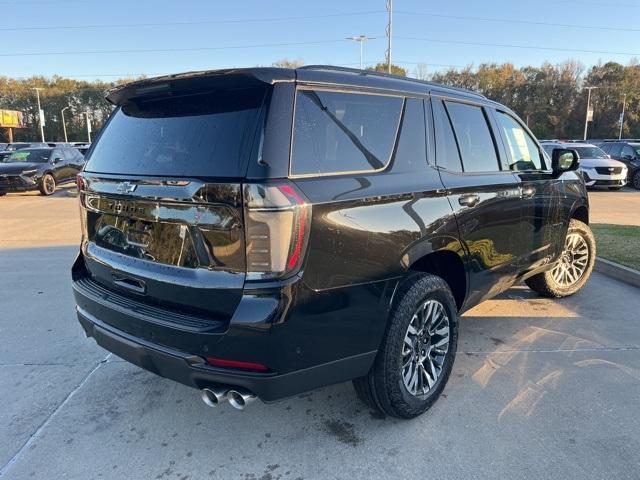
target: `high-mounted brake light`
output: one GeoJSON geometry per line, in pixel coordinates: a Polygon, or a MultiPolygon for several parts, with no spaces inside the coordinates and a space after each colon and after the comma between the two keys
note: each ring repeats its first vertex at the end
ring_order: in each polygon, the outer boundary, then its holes
{"type": "Polygon", "coordinates": [[[248,184],[244,186],[246,242],[247,278],[253,280],[283,278],[293,275],[300,269],[308,238],[311,214],[311,207],[298,190],[291,183],[280,183],[276,184],[248,184]]]}

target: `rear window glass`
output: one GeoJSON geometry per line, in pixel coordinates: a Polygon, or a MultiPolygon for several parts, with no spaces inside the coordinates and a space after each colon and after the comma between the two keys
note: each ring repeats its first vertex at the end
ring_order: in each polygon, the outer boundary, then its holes
{"type": "Polygon", "coordinates": [[[461,154],[465,172],[478,172],[499,171],[498,159],[489,126],[482,108],[460,103],[446,102],[446,107],[450,115],[461,154]]]}
{"type": "Polygon", "coordinates": [[[98,140],[85,169],[92,172],[138,175],[181,176],[238,177],[244,175],[259,124],[260,111],[267,90],[261,88],[228,90],[177,96],[169,98],[140,100],[127,103],[116,111],[98,140]]]}
{"type": "Polygon", "coordinates": [[[363,94],[300,90],[297,94],[291,171],[293,175],[338,173],[360,171],[374,171],[384,168],[389,162],[396,136],[403,103],[403,98],[397,97],[363,94]]]}

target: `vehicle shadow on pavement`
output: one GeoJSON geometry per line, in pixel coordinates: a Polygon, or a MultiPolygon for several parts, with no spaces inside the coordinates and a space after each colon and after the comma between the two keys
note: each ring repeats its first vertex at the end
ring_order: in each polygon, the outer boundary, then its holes
{"type": "Polygon", "coordinates": [[[439,401],[424,415],[411,421],[386,418],[360,403],[349,383],[336,385],[272,404],[252,403],[243,413],[225,405],[211,409],[200,400],[198,391],[148,373],[102,350],[84,336],[74,316],[68,269],[76,248],[2,250],[0,266],[5,274],[0,285],[7,299],[2,303],[15,314],[0,321],[0,331],[12,347],[0,351],[0,376],[6,431],[0,426],[3,478],[81,478],[222,479],[405,478],[424,474],[449,478],[512,478],[526,470],[526,476],[542,478],[598,478],[604,475],[631,477],[640,460],[640,421],[635,409],[640,395],[640,330],[637,319],[640,303],[636,290],[596,274],[584,290],[573,298],[555,300],[539,298],[523,287],[516,287],[468,312],[461,320],[458,354],[451,379],[439,401]]]}

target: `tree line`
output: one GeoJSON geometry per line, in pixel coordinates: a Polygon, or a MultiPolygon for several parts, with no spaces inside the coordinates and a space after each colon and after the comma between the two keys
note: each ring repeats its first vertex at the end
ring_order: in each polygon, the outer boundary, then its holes
{"type": "MultiPolygon", "coordinates": [[[[592,91],[591,102],[594,111],[593,122],[589,125],[588,138],[617,138],[623,97],[626,93],[626,108],[623,137],[640,138],[640,65],[636,60],[624,65],[614,62],[601,63],[586,69],[574,60],[557,65],[546,63],[539,67],[529,66],[517,68],[511,63],[498,64],[490,63],[430,73],[426,64],[419,64],[412,73],[414,77],[439,83],[471,89],[508,106],[517,112],[539,138],[582,138],[583,133],[587,99],[586,87],[597,87],[592,91]]],[[[40,88],[41,105],[45,113],[45,139],[49,141],[64,141],[61,112],[66,106],[65,121],[69,141],[83,141],[87,140],[86,123],[87,111],[94,134],[99,130],[113,108],[104,98],[105,90],[134,79],[120,79],[113,82],[76,80],[56,76],[19,79],[0,77],[0,108],[22,111],[26,118],[27,128],[14,131],[14,141],[40,140],[35,88],[40,88]]],[[[303,60],[282,60],[273,66],[297,66],[303,60]]],[[[407,70],[392,64],[393,74],[408,75],[407,70]]],[[[386,64],[381,63],[370,68],[386,72],[386,64]]],[[[6,129],[0,129],[0,141],[6,141],[6,129]]]]}

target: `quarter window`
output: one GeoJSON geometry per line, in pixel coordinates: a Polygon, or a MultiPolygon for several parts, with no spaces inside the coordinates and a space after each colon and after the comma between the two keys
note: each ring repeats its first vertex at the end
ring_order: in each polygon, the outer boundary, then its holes
{"type": "Polygon", "coordinates": [[[476,172],[495,171],[499,170],[498,159],[493,139],[483,109],[479,107],[455,102],[445,102],[452,122],[460,151],[465,172],[476,172]]]}
{"type": "Polygon", "coordinates": [[[533,170],[541,170],[542,166],[541,153],[536,143],[526,131],[511,117],[501,112],[497,112],[498,120],[506,141],[509,152],[509,168],[516,171],[533,170]]]}
{"type": "Polygon", "coordinates": [[[630,146],[626,145],[625,144],[622,150],[622,157],[624,158],[631,157],[629,158],[634,158],[636,153],[630,146]]]}
{"type": "Polygon", "coordinates": [[[301,90],[297,92],[292,154],[291,173],[295,175],[326,174],[360,171],[375,171],[383,168],[389,163],[395,140],[403,104],[402,97],[306,90],[301,90]]]}

